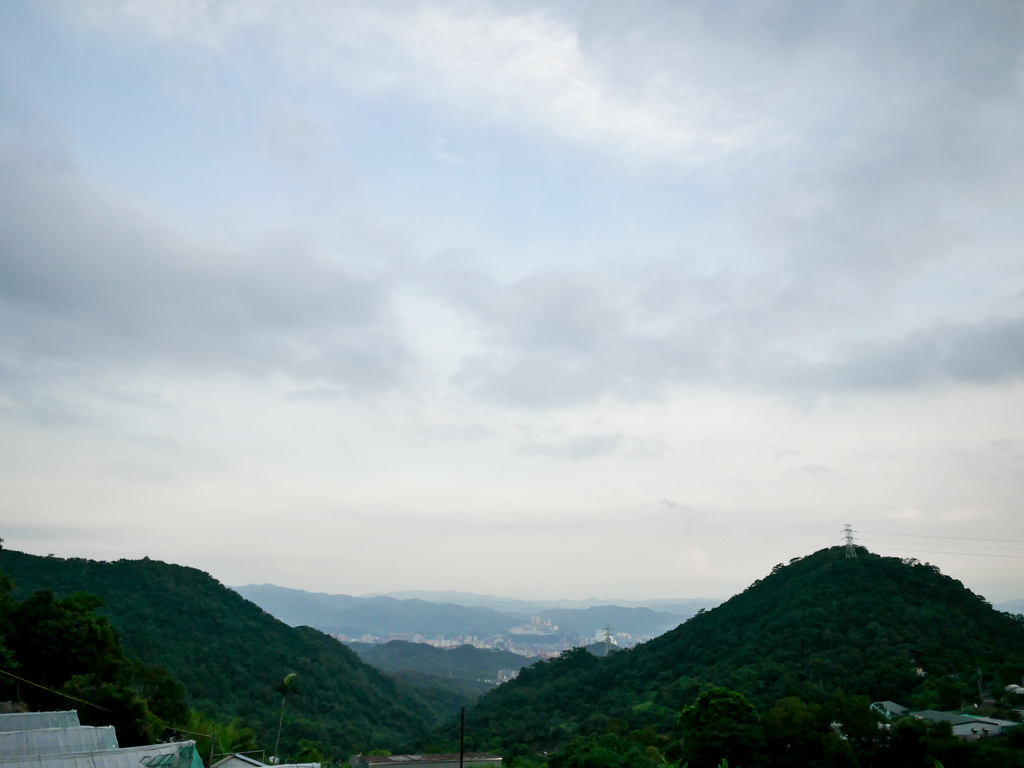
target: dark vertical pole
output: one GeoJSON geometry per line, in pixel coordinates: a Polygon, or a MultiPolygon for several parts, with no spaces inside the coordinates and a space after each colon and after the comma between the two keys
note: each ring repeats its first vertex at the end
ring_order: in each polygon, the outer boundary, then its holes
{"type": "Polygon", "coordinates": [[[461,707],[461,712],[460,746],[460,751],[459,768],[463,768],[464,758],[464,747],[465,725],[465,707],[461,707]]]}

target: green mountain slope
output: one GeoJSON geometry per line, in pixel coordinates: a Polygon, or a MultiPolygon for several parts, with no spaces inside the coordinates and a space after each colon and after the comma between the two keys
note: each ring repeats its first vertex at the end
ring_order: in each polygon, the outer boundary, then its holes
{"type": "Polygon", "coordinates": [[[980,667],[984,686],[996,692],[1024,675],[1024,627],[1020,620],[992,609],[984,600],[929,565],[876,556],[861,549],[857,560],[845,560],[842,548],[821,551],[782,567],[720,606],[639,647],[600,659],[580,649],[523,670],[517,679],[486,694],[468,716],[468,730],[474,734],[474,748],[549,749],[577,735],[600,732],[612,717],[635,729],[649,725],[660,732],[671,731],[680,710],[691,703],[703,686],[715,684],[743,692],[762,712],[784,696],[797,696],[807,702],[822,702],[836,692],[902,701],[913,695],[924,701],[952,673],[966,693],[978,684],[973,671],[980,667]]]}
{"type": "Polygon", "coordinates": [[[426,644],[396,640],[385,644],[354,642],[346,643],[363,661],[411,685],[428,688],[439,688],[450,692],[465,706],[470,706],[484,693],[495,687],[495,683],[486,681],[497,679],[499,670],[506,669],[518,670],[532,663],[532,659],[506,651],[491,649],[480,649],[467,645],[452,649],[436,648],[426,644]]]}
{"type": "Polygon", "coordinates": [[[432,675],[473,681],[496,679],[500,669],[519,670],[533,663],[533,660],[511,652],[491,649],[482,649],[467,645],[449,649],[436,648],[425,644],[400,641],[392,641],[385,644],[352,644],[353,649],[365,662],[382,670],[397,672],[414,671],[432,675]]]}
{"type": "Polygon", "coordinates": [[[301,739],[319,743],[326,752],[341,755],[377,747],[390,748],[418,737],[455,712],[464,699],[448,691],[425,692],[390,677],[359,660],[355,653],[329,636],[308,627],[290,628],[200,570],[149,560],[108,562],[41,557],[5,550],[0,555],[0,568],[14,580],[18,597],[40,589],[50,589],[60,597],[82,591],[102,596],[112,625],[119,630],[126,649],[148,663],[165,665],[187,688],[192,706],[213,713],[242,716],[264,744],[274,744],[281,697],[274,689],[288,673],[297,672],[301,694],[288,698],[281,752],[295,754],[301,739]]]}

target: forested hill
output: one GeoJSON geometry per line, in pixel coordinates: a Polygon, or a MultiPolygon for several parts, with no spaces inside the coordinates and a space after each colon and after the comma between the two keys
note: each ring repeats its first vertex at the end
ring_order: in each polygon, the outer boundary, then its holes
{"type": "Polygon", "coordinates": [[[5,549],[0,555],[0,568],[15,581],[16,595],[22,597],[38,589],[48,589],[63,597],[80,591],[103,597],[111,623],[120,633],[126,650],[148,663],[165,665],[188,689],[191,707],[217,714],[242,717],[263,744],[273,744],[282,699],[275,689],[287,674],[296,673],[300,694],[289,697],[281,741],[283,754],[296,754],[300,740],[318,743],[326,753],[341,756],[375,748],[392,748],[422,735],[456,713],[463,700],[446,691],[417,689],[362,662],[353,651],[329,636],[308,627],[290,628],[200,570],[150,560],[105,562],[34,556],[5,549]]]}
{"type": "Polygon", "coordinates": [[[636,648],[599,659],[581,649],[523,670],[517,679],[486,694],[468,715],[468,732],[473,734],[475,748],[504,748],[519,751],[552,748],[577,735],[602,732],[611,717],[623,722],[615,727],[641,728],[650,725],[660,732],[673,731],[680,710],[691,703],[703,686],[713,684],[743,692],[762,712],[782,697],[795,696],[806,702],[822,702],[838,692],[940,708],[951,695],[955,705],[977,691],[976,667],[981,669],[983,686],[995,692],[1024,675],[1024,626],[1021,619],[997,611],[958,582],[926,564],[878,556],[861,549],[857,559],[846,560],[843,548],[832,548],[775,568],[772,573],[715,609],[701,613],[674,630],[636,648]]]}
{"type": "Polygon", "coordinates": [[[430,675],[471,680],[495,680],[502,669],[519,670],[533,663],[532,659],[507,651],[477,648],[467,645],[449,649],[436,648],[426,644],[396,640],[383,644],[349,643],[363,661],[382,670],[397,672],[415,671],[430,675]]]}

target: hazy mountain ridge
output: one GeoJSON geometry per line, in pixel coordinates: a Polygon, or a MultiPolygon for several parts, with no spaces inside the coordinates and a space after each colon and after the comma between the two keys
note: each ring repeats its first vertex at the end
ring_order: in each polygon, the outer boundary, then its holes
{"type": "Polygon", "coordinates": [[[384,637],[394,634],[418,634],[428,637],[488,636],[507,633],[510,628],[528,622],[534,615],[549,620],[562,632],[590,637],[610,623],[615,630],[638,636],[653,637],[673,628],[705,606],[714,604],[709,600],[671,601],[663,603],[683,610],[679,614],[666,610],[657,611],[642,605],[590,605],[590,601],[553,601],[549,604],[456,592],[409,592],[359,597],[316,593],[264,584],[235,587],[236,591],[281,620],[293,625],[308,625],[327,632],[358,638],[366,634],[384,637]],[[588,604],[584,607],[554,607],[565,603],[588,604]],[[438,598],[430,601],[417,596],[401,598],[397,595],[422,595],[438,598]],[[500,610],[496,605],[516,607],[518,611],[500,610]],[[461,602],[441,602],[440,598],[450,598],[461,602]]]}
{"type": "Polygon", "coordinates": [[[1000,611],[1016,615],[1019,614],[1024,614],[1024,599],[1016,599],[992,604],[993,608],[1000,611]]]}
{"type": "Polygon", "coordinates": [[[368,598],[308,592],[266,584],[236,587],[235,591],[289,624],[313,626],[323,631],[357,637],[366,634],[385,636],[392,634],[419,634],[427,636],[486,635],[501,633],[510,627],[528,620],[530,616],[504,613],[486,608],[477,608],[451,604],[437,604],[417,599],[403,600],[382,596],[368,598]]]}
{"type": "Polygon", "coordinates": [[[701,609],[710,609],[722,601],[708,598],[691,598],[638,600],[628,600],[599,598],[543,600],[529,600],[455,591],[437,591],[407,590],[384,593],[370,593],[361,597],[389,597],[397,599],[420,599],[431,602],[490,608],[503,612],[534,615],[553,609],[586,609],[603,606],[615,606],[629,608],[642,608],[685,616],[691,616],[701,609]]]}

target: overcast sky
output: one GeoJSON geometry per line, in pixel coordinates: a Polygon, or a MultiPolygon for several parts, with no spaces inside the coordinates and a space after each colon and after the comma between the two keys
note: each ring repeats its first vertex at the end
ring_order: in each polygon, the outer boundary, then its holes
{"type": "Polygon", "coordinates": [[[845,522],[875,551],[929,560],[992,600],[1024,597],[1024,42],[1024,5],[1017,0],[965,2],[390,2],[154,0],[0,3],[0,534],[10,549],[112,560],[145,556],[203,568],[226,584],[263,583],[348,594],[407,589],[454,589],[528,598],[726,597],[791,558],[840,542],[845,522]]]}

